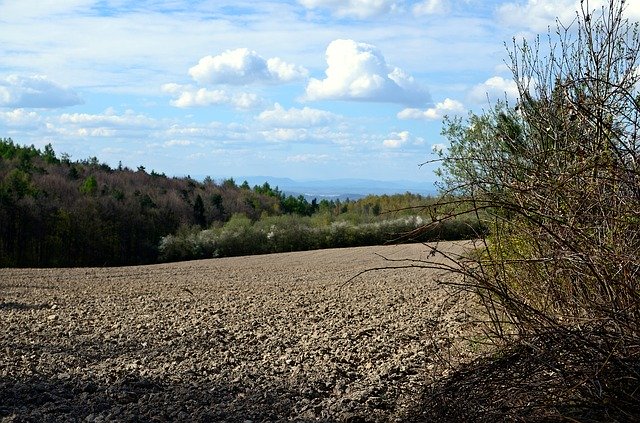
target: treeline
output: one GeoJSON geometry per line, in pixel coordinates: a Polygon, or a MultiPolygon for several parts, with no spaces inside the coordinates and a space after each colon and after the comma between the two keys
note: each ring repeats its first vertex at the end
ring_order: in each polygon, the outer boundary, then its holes
{"type": "Polygon", "coordinates": [[[243,213],[256,219],[264,211],[278,210],[277,199],[238,188],[233,181],[226,181],[219,186],[210,180],[201,183],[190,178],[170,178],[154,172],[147,173],[142,165],[136,171],[120,166],[115,170],[94,158],[72,162],[66,154],[58,158],[49,144],[41,151],[35,148],[16,145],[11,139],[1,139],[0,144],[0,266],[61,266],[124,265],[156,262],[160,237],[177,231],[180,227],[197,225],[205,227],[215,222],[228,220],[234,213],[243,213]]]}
{"type": "MultiPolygon", "coordinates": [[[[135,170],[120,165],[115,169],[95,158],[73,161],[65,153],[58,157],[50,144],[41,151],[33,146],[21,146],[8,139],[0,139],[0,267],[17,267],[113,266],[153,263],[158,261],[240,254],[363,244],[362,237],[350,236],[352,243],[322,235],[322,241],[310,239],[318,234],[311,231],[295,233],[300,245],[276,241],[283,238],[281,234],[263,244],[260,237],[266,224],[282,231],[284,219],[274,223],[270,220],[284,215],[297,218],[288,223],[290,228],[337,228],[340,221],[354,230],[359,225],[416,214],[416,208],[425,206],[431,200],[418,195],[371,196],[357,201],[309,201],[302,196],[289,196],[267,184],[251,187],[245,182],[239,186],[232,178],[216,183],[210,177],[201,182],[188,177],[168,177],[140,166],[135,170]],[[232,247],[230,232],[234,226],[248,238],[232,247]],[[185,243],[201,232],[200,239],[208,238],[209,242],[186,249],[185,243]]],[[[399,231],[385,231],[387,240],[399,231]]],[[[380,235],[375,237],[376,243],[384,241],[380,235]]]]}

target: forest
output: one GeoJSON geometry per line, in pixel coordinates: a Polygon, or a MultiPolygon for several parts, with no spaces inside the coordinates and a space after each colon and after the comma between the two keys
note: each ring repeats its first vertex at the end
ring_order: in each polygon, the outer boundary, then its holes
{"type": "MultiPolygon", "coordinates": [[[[217,182],[207,176],[202,182],[189,177],[169,177],[141,166],[134,170],[120,165],[115,169],[95,158],[74,161],[66,154],[57,155],[50,144],[41,149],[20,145],[8,137],[0,140],[0,267],[47,267],[131,265],[198,258],[383,243],[404,236],[427,222],[426,207],[432,199],[408,193],[396,195],[371,196],[355,201],[308,201],[305,197],[288,195],[267,184],[251,187],[245,182],[239,185],[231,178],[217,182]]],[[[457,229],[460,233],[433,231],[421,237],[470,237],[476,228],[465,226],[457,229]]]]}

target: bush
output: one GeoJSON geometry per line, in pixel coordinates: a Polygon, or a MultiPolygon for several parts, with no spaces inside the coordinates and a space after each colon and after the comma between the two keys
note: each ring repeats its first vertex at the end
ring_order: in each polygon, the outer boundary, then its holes
{"type": "MultiPolygon", "coordinates": [[[[557,39],[550,35],[550,46],[515,44],[511,54],[513,75],[521,95],[515,108],[503,102],[481,116],[446,120],[443,132],[452,145],[442,158],[443,191],[459,196],[452,202],[449,196],[440,205],[450,211],[452,204],[477,216],[489,228],[480,248],[449,268],[463,274],[465,287],[478,293],[488,312],[496,339],[509,345],[524,340],[527,346],[535,340],[572,338],[571,351],[561,356],[562,367],[580,372],[572,386],[563,386],[563,392],[545,392],[545,396],[581,394],[581,399],[605,410],[602,415],[624,415],[640,402],[638,352],[640,341],[640,188],[640,116],[639,75],[640,39],[638,24],[631,24],[623,18],[624,1],[613,0],[600,11],[590,11],[586,2],[573,28],[558,26],[557,39]],[[625,387],[625,401],[611,402],[607,397],[620,382],[625,387]],[[610,380],[599,371],[611,366],[617,370],[610,380]],[[585,367],[580,357],[597,357],[598,362],[585,367]]],[[[552,381],[566,377],[554,371],[544,376],[552,388],[552,381]]],[[[535,389],[546,385],[538,380],[535,389]]]]}
{"type": "Polygon", "coordinates": [[[322,219],[296,215],[266,216],[254,223],[244,215],[236,214],[221,228],[200,230],[196,227],[181,230],[177,234],[164,237],[159,246],[161,260],[167,261],[256,254],[312,250],[314,249],[380,245],[392,242],[419,242],[444,239],[459,239],[478,236],[478,222],[452,220],[432,227],[425,231],[420,231],[424,223],[423,217],[418,216],[404,217],[379,221],[370,223],[354,224],[343,220],[327,223],[322,219]]]}
{"type": "MultiPolygon", "coordinates": [[[[548,59],[537,56],[540,46],[530,46],[525,42],[512,53],[514,77],[520,91],[520,101],[515,109],[502,104],[483,116],[471,116],[466,123],[459,120],[448,120],[443,133],[449,137],[451,148],[443,163],[447,190],[467,196],[469,209],[485,211],[491,231],[482,263],[470,273],[503,306],[501,310],[518,331],[528,333],[568,324],[583,324],[588,321],[634,330],[638,330],[640,294],[636,275],[640,266],[640,235],[637,212],[640,208],[640,144],[636,143],[640,108],[634,96],[640,77],[636,72],[640,42],[637,27],[623,19],[623,2],[612,1],[600,14],[585,10],[579,23],[577,40],[572,40],[569,28],[548,59]]],[[[495,315],[495,321],[503,321],[504,316],[495,315]]]]}

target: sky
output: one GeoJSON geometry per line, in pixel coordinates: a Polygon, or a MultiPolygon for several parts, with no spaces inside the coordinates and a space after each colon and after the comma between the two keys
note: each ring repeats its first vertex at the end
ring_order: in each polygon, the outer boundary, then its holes
{"type": "MultiPolygon", "coordinates": [[[[114,167],[120,163],[135,170],[138,166],[171,176],[208,175],[217,178],[264,175],[302,180],[352,178],[433,182],[435,164],[419,165],[436,158],[434,151],[447,146],[441,134],[443,116],[466,116],[469,111],[480,112],[498,99],[514,99],[517,93],[508,65],[508,47],[513,41],[544,34],[557,17],[569,23],[579,6],[579,0],[190,0],[0,0],[0,137],[11,137],[15,142],[43,148],[49,142],[57,153],[68,153],[73,161],[94,157],[114,167]]],[[[629,18],[640,18],[640,0],[631,1],[627,10],[629,18]]],[[[598,7],[603,0],[591,0],[590,7],[598,7]]]]}

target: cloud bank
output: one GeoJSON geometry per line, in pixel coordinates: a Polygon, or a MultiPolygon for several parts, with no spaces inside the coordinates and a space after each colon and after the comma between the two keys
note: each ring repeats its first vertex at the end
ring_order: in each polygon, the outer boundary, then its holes
{"type": "Polygon", "coordinates": [[[161,91],[172,95],[176,98],[169,103],[173,106],[180,108],[203,107],[218,105],[231,105],[240,110],[245,110],[254,108],[262,104],[263,100],[259,98],[256,94],[243,92],[238,93],[234,93],[221,89],[195,88],[190,85],[182,85],[174,83],[162,84],[161,91]]]}
{"type": "Polygon", "coordinates": [[[320,126],[328,124],[337,120],[338,116],[331,112],[305,107],[302,109],[293,108],[286,110],[279,104],[275,102],[274,109],[264,111],[257,117],[260,121],[275,127],[279,127],[292,128],[301,127],[320,126]]]}
{"type": "Polygon", "coordinates": [[[76,113],[70,114],[62,114],[59,118],[59,122],[63,124],[68,124],[94,128],[107,127],[115,129],[121,129],[138,128],[149,129],[155,127],[158,121],[142,114],[136,113],[132,110],[128,110],[119,115],[111,109],[107,109],[103,114],[76,113]]]}
{"type": "Polygon", "coordinates": [[[311,78],[306,89],[306,100],[347,100],[396,103],[408,105],[422,105],[430,102],[430,96],[426,89],[418,84],[412,77],[399,68],[388,65],[382,54],[375,46],[346,39],[339,39],[331,42],[326,50],[327,69],[325,70],[326,78],[322,80],[311,78]]]}

